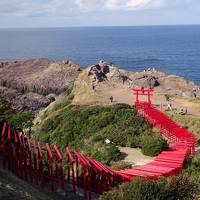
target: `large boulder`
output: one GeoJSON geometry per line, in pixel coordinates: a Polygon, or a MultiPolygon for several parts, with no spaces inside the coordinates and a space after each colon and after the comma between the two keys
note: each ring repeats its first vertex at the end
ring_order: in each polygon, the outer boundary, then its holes
{"type": "Polygon", "coordinates": [[[100,61],[98,64],[91,66],[87,75],[91,77],[92,81],[102,82],[106,80],[122,83],[122,82],[124,83],[130,79],[122,73],[121,74],[121,70],[116,67],[113,66],[113,65],[103,61],[100,61]]]}
{"type": "Polygon", "coordinates": [[[159,81],[158,80],[155,76],[144,75],[140,77],[135,80],[135,83],[141,87],[148,88],[152,89],[160,85],[159,81]]]}
{"type": "Polygon", "coordinates": [[[146,81],[145,79],[146,84],[149,88],[153,88],[159,86],[160,84],[156,77],[152,76],[148,76],[150,77],[147,77],[146,81]]]}

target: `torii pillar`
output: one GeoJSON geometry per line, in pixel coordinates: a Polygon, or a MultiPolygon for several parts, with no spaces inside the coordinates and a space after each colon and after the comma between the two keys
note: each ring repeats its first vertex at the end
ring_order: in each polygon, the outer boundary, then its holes
{"type": "Polygon", "coordinates": [[[153,90],[151,89],[146,89],[140,88],[142,89],[133,89],[133,95],[137,96],[136,97],[136,100],[137,101],[133,102],[133,106],[134,104],[137,105],[141,102],[139,99],[140,96],[147,96],[148,97],[147,102],[150,106],[151,104],[151,96],[153,96],[153,90]]]}

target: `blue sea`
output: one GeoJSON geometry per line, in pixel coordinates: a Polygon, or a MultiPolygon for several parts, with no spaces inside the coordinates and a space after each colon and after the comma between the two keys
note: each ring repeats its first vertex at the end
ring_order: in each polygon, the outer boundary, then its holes
{"type": "Polygon", "coordinates": [[[156,26],[124,27],[108,27],[52,28],[16,29],[0,29],[0,61],[29,59],[32,58],[48,58],[52,60],[63,60],[70,59],[84,67],[95,63],[102,59],[111,62],[115,65],[127,70],[136,71],[141,71],[150,67],[153,67],[169,74],[176,74],[200,84],[200,26],[196,25],[189,25],[187,26],[156,26]]]}

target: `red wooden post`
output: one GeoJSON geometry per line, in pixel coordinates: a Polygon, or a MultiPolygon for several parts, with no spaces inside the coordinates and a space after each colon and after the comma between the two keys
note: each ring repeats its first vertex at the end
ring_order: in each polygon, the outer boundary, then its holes
{"type": "Polygon", "coordinates": [[[32,157],[31,146],[30,141],[27,137],[28,151],[28,162],[29,176],[31,182],[33,183],[33,168],[32,157]]]}
{"type": "Polygon", "coordinates": [[[99,175],[98,178],[98,187],[97,185],[98,189],[98,193],[100,194],[102,190],[101,189],[102,179],[102,175],[99,175]]]}
{"type": "Polygon", "coordinates": [[[151,104],[151,98],[153,90],[151,89],[145,89],[141,88],[143,89],[133,89],[133,93],[136,97],[136,100],[135,105],[138,106],[139,106],[140,101],[139,100],[139,96],[147,96],[148,97],[148,101],[147,101],[150,106],[151,104]]]}
{"type": "Polygon", "coordinates": [[[19,165],[18,167],[19,163],[19,145],[17,137],[17,133],[15,131],[14,134],[14,168],[15,174],[19,176],[19,165]]]}
{"type": "Polygon", "coordinates": [[[68,166],[68,181],[70,181],[70,165],[71,167],[72,173],[72,177],[73,191],[76,192],[75,180],[74,167],[74,162],[75,162],[73,157],[72,156],[71,152],[70,151],[69,147],[66,147],[67,160],[68,166]]]}
{"type": "Polygon", "coordinates": [[[151,99],[150,96],[151,98],[150,91],[148,91],[148,92],[148,104],[151,104],[151,99]]]}
{"type": "Polygon", "coordinates": [[[22,145],[23,149],[22,147],[23,150],[22,152],[23,154],[23,163],[22,163],[24,175],[24,178],[27,182],[28,180],[28,151],[27,149],[28,147],[26,143],[25,138],[22,134],[21,137],[22,145]]]}
{"type": "Polygon", "coordinates": [[[86,200],[87,198],[87,184],[86,173],[84,169],[82,171],[83,179],[84,185],[83,183],[84,189],[84,194],[86,200]]]}
{"type": "Polygon", "coordinates": [[[12,157],[13,153],[13,150],[11,142],[11,132],[10,127],[8,124],[8,128],[7,143],[7,150],[6,148],[8,159],[8,169],[12,170],[13,162],[13,155],[12,157]]]}
{"type": "Polygon", "coordinates": [[[84,189],[85,199],[87,199],[87,185],[88,187],[87,177],[88,173],[91,168],[91,166],[89,162],[85,157],[78,153],[79,152],[74,151],[74,156],[75,154],[76,159],[80,161],[80,165],[82,169],[82,173],[83,179],[84,189]]]}
{"type": "Polygon", "coordinates": [[[52,145],[55,152],[55,155],[57,159],[59,162],[59,167],[58,165],[59,171],[60,172],[56,175],[58,176],[59,174],[60,177],[61,188],[64,190],[64,180],[63,167],[62,160],[62,156],[56,145],[54,145],[56,144],[52,145]]]}
{"type": "Polygon", "coordinates": [[[87,173],[88,175],[88,191],[89,195],[88,193],[88,199],[91,200],[91,188],[92,190],[91,185],[91,172],[89,169],[87,173]]]}
{"type": "Polygon", "coordinates": [[[53,155],[51,151],[50,147],[48,143],[46,143],[47,157],[49,162],[48,165],[48,177],[51,183],[51,191],[53,192],[54,191],[54,187],[53,172],[53,155]]]}
{"type": "Polygon", "coordinates": [[[6,154],[5,145],[5,137],[7,125],[7,123],[5,122],[2,130],[1,137],[1,151],[3,162],[3,167],[5,167],[6,157],[5,152],[6,154]]]}
{"type": "Polygon", "coordinates": [[[75,177],[74,166],[74,162],[72,162],[72,176],[73,190],[75,194],[76,192],[76,188],[75,181],[75,177]]]}
{"type": "Polygon", "coordinates": [[[18,132],[17,134],[18,138],[19,146],[19,169],[18,167],[19,171],[19,174],[20,178],[24,179],[22,178],[24,178],[23,173],[24,175],[24,171],[25,169],[23,167],[24,153],[24,152],[23,148],[24,150],[21,138],[21,133],[18,132]]]}
{"type": "Polygon", "coordinates": [[[39,176],[38,174],[39,181],[41,182],[40,186],[43,182],[43,177],[44,179],[43,172],[43,160],[41,159],[43,159],[41,147],[39,141],[38,144],[38,161],[39,159],[38,164],[39,176]]]}
{"type": "Polygon", "coordinates": [[[35,183],[38,185],[38,176],[37,161],[37,155],[36,146],[36,142],[37,141],[33,140],[33,162],[34,176],[35,183]]]}
{"type": "Polygon", "coordinates": [[[79,166],[78,161],[78,157],[75,157],[76,163],[76,184],[78,187],[79,178],[79,174],[78,170],[79,166]]]}
{"type": "Polygon", "coordinates": [[[67,156],[67,164],[68,162],[67,169],[67,179],[70,184],[70,168],[71,164],[68,153],[67,156]]]}

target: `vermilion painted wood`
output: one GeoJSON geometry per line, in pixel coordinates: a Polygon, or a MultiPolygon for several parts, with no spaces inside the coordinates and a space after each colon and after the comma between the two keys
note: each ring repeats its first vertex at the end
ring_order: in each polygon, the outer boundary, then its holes
{"type": "Polygon", "coordinates": [[[68,171],[67,169],[68,173],[68,177],[67,177],[68,179],[69,184],[70,182],[70,172],[72,173],[72,177],[73,191],[76,192],[75,178],[74,165],[75,161],[70,151],[69,147],[66,147],[65,151],[66,149],[67,161],[68,167],[67,165],[68,171]]]}
{"type": "Polygon", "coordinates": [[[46,143],[46,148],[48,160],[48,178],[51,184],[51,190],[53,193],[54,189],[54,184],[53,169],[53,155],[51,151],[50,147],[48,143],[46,143]]]}
{"type": "Polygon", "coordinates": [[[38,141],[38,177],[40,182],[43,182],[44,177],[43,164],[43,156],[40,144],[38,141]]]}
{"type": "Polygon", "coordinates": [[[5,167],[5,166],[6,162],[5,164],[6,160],[6,151],[5,147],[6,149],[5,142],[5,137],[7,125],[6,121],[3,126],[2,132],[1,135],[1,152],[3,163],[3,167],[5,167]]]}
{"type": "Polygon", "coordinates": [[[61,188],[62,189],[64,190],[64,182],[63,167],[63,163],[62,159],[63,160],[62,156],[60,152],[55,144],[52,145],[52,146],[54,150],[55,154],[56,157],[59,163],[60,164],[55,164],[57,165],[56,168],[57,169],[56,172],[57,179],[58,179],[60,180],[61,188]]]}
{"type": "Polygon", "coordinates": [[[33,167],[32,158],[31,145],[30,141],[27,137],[27,143],[28,147],[27,145],[28,149],[28,163],[29,177],[31,182],[33,183],[33,167]]]}
{"type": "Polygon", "coordinates": [[[36,141],[34,140],[32,140],[33,148],[33,164],[34,176],[34,180],[37,185],[39,184],[38,181],[38,173],[37,158],[37,154],[36,141]]]}

